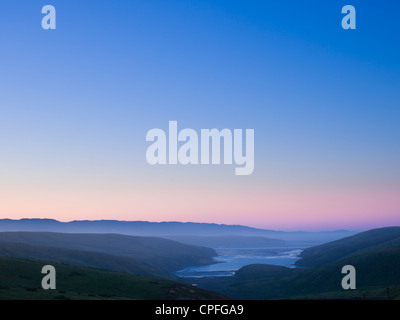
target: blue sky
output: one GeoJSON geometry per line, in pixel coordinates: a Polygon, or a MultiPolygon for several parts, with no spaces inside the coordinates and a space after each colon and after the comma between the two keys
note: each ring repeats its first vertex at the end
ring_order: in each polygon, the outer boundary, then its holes
{"type": "MultiPolygon", "coordinates": [[[[32,213],[10,200],[0,214],[6,216],[52,215],[41,204],[50,190],[57,190],[67,198],[74,198],[78,189],[84,193],[93,188],[102,188],[106,192],[129,191],[147,183],[151,190],[172,186],[217,185],[223,188],[292,192],[308,190],[351,193],[366,189],[382,194],[393,194],[400,189],[399,149],[400,85],[399,3],[392,1],[175,1],[7,1],[1,3],[0,36],[2,47],[1,58],[0,135],[3,188],[16,197],[42,187],[44,191],[32,205],[32,213]],[[255,128],[255,173],[244,179],[232,176],[233,168],[154,168],[145,162],[146,132],[155,127],[167,128],[169,120],[177,120],[179,128],[255,128]],[[350,3],[357,9],[357,30],[341,29],[341,7],[350,3]],[[57,30],[41,29],[41,6],[53,4],[57,11],[57,30]]],[[[247,224],[267,225],[272,213],[264,212],[265,203],[260,200],[260,206],[247,224]]],[[[127,213],[128,204],[125,213],[105,212],[98,217],[139,218],[127,213]]],[[[390,206],[386,222],[392,220],[399,207],[395,200],[389,199],[390,206]]],[[[73,208],[77,213],[72,217],[85,219],[87,212],[73,208]]],[[[187,220],[202,220],[198,213],[187,214],[187,220]]],[[[380,219],[372,219],[382,212],[371,212],[371,225],[380,219]]],[[[326,225],[334,220],[331,213],[326,213],[326,225]]],[[[323,208],[309,208],[323,214],[323,208]]],[[[376,208],[384,200],[378,198],[376,208]]],[[[337,224],[346,227],[346,221],[337,224]]],[[[156,213],[149,218],[158,219],[156,213]]],[[[356,215],[362,215],[362,207],[356,215]]]]}

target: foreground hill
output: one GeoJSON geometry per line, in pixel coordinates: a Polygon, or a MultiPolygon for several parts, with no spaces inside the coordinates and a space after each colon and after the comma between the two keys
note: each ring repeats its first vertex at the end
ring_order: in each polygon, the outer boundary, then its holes
{"type": "Polygon", "coordinates": [[[25,260],[16,258],[0,257],[0,299],[13,300],[44,299],[48,300],[55,299],[136,299],[147,300],[206,299],[211,300],[224,299],[228,297],[182,283],[164,279],[159,279],[124,273],[120,273],[90,268],[51,263],[56,268],[56,290],[43,290],[41,286],[42,277],[41,270],[45,262],[25,260]]]}
{"type": "MultiPolygon", "coordinates": [[[[137,267],[152,266],[155,270],[160,269],[165,273],[170,273],[188,266],[208,264],[212,263],[212,257],[217,255],[213,249],[197,246],[187,245],[171,240],[153,237],[143,237],[114,234],[84,234],[62,233],[40,232],[0,232],[0,242],[14,243],[19,244],[28,244],[33,247],[28,250],[31,258],[57,258],[56,254],[56,250],[48,250],[44,253],[45,248],[59,248],[75,250],[75,252],[67,251],[59,251],[58,257],[62,258],[62,252],[68,256],[64,258],[77,259],[79,255],[81,260],[82,255],[77,253],[76,251],[82,251],[105,254],[119,257],[130,258],[129,262],[132,263],[136,260],[142,264],[137,267]],[[35,256],[35,246],[38,251],[35,256]]],[[[20,251],[28,249],[19,246],[14,255],[15,257],[20,251]]],[[[101,256],[92,254],[93,259],[100,259],[101,256]]],[[[8,255],[12,255],[13,250],[8,250],[8,255]]],[[[25,254],[20,257],[27,257],[25,254]]]]}
{"type": "Polygon", "coordinates": [[[298,260],[295,264],[298,266],[304,266],[309,267],[322,265],[348,257],[373,251],[379,249],[395,247],[400,246],[400,227],[388,227],[382,228],[374,229],[359,233],[355,235],[351,236],[324,244],[305,249],[300,255],[302,259],[298,260]]]}
{"type": "Polygon", "coordinates": [[[0,256],[11,257],[33,260],[39,260],[67,264],[78,266],[83,266],[96,268],[113,271],[129,273],[155,277],[173,279],[177,279],[177,277],[155,266],[131,257],[113,255],[99,252],[85,251],[51,247],[37,246],[22,243],[6,242],[0,242],[0,256]]]}

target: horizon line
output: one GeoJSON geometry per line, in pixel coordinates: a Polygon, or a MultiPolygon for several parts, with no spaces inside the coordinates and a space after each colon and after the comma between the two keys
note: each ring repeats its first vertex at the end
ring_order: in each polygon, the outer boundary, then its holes
{"type": "Polygon", "coordinates": [[[377,228],[382,228],[395,227],[398,225],[389,225],[382,227],[368,228],[346,229],[338,228],[340,229],[326,230],[321,229],[317,231],[313,230],[299,229],[288,230],[282,229],[268,229],[260,227],[240,224],[231,224],[211,222],[180,221],[175,220],[165,221],[159,221],[137,220],[128,220],[108,219],[104,219],[88,220],[90,219],[64,221],[53,218],[21,218],[17,219],[7,218],[0,218],[0,221],[3,220],[19,221],[24,220],[49,220],[61,223],[84,222],[133,222],[139,222],[155,224],[168,223],[193,224],[203,224],[225,226],[235,226],[248,228],[268,231],[279,232],[308,232],[312,233],[325,232],[361,232],[377,228]]]}

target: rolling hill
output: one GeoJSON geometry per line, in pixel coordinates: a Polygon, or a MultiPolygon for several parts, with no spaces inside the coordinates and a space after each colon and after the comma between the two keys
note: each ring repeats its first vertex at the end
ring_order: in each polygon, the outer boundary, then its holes
{"type": "Polygon", "coordinates": [[[44,261],[35,261],[5,257],[0,257],[0,300],[54,300],[58,299],[101,300],[115,299],[166,300],[176,300],[180,299],[191,300],[212,300],[229,299],[228,297],[183,283],[165,279],[160,279],[125,273],[114,272],[91,268],[74,266],[49,262],[56,268],[56,290],[43,290],[41,286],[42,277],[41,270],[43,266],[48,263],[44,261]]]}
{"type": "Polygon", "coordinates": [[[310,267],[322,265],[348,257],[368,252],[375,250],[400,246],[400,227],[388,227],[382,228],[374,229],[359,233],[355,235],[347,237],[334,241],[305,249],[301,254],[301,259],[294,263],[298,266],[310,267]]]}
{"type": "Polygon", "coordinates": [[[0,242],[0,256],[20,258],[22,259],[47,261],[59,263],[103,269],[113,271],[129,273],[168,279],[177,279],[177,277],[153,265],[145,263],[137,259],[130,257],[113,255],[99,252],[86,251],[52,247],[36,246],[23,243],[5,242],[0,242]]]}
{"type": "MultiPolygon", "coordinates": [[[[84,234],[62,233],[40,232],[0,232],[0,242],[6,243],[14,243],[15,251],[8,249],[8,255],[14,254],[14,256],[28,257],[35,258],[62,259],[75,260],[84,265],[97,262],[92,266],[99,266],[98,263],[116,266],[122,260],[132,268],[137,270],[145,268],[152,274],[158,269],[162,270],[161,276],[188,266],[208,264],[212,263],[212,257],[217,255],[213,249],[197,246],[188,245],[167,239],[152,237],[143,237],[114,234],[84,234]],[[16,244],[23,244],[31,246],[29,247],[17,246],[16,244]],[[56,248],[61,249],[65,249],[57,252],[56,248]],[[67,257],[61,257],[64,253],[67,257]],[[118,256],[118,263],[115,257],[118,256]],[[101,261],[104,260],[109,260],[109,262],[101,261]]],[[[3,243],[3,250],[7,249],[3,243]]]]}

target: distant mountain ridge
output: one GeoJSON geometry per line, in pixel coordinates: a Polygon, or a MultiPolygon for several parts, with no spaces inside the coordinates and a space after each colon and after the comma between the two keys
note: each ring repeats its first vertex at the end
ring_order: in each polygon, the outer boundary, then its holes
{"type": "Polygon", "coordinates": [[[233,225],[209,223],[181,222],[159,222],[137,221],[103,220],[76,220],[68,222],[62,222],[52,219],[22,219],[18,220],[6,219],[0,219],[0,231],[43,231],[69,233],[115,233],[128,235],[147,236],[208,236],[238,235],[243,236],[257,236],[288,241],[303,241],[313,243],[321,243],[335,240],[357,233],[352,231],[342,230],[322,232],[313,232],[295,231],[291,232],[262,229],[239,225],[233,225]]]}

